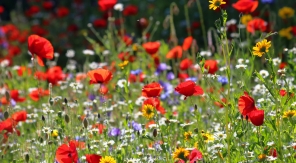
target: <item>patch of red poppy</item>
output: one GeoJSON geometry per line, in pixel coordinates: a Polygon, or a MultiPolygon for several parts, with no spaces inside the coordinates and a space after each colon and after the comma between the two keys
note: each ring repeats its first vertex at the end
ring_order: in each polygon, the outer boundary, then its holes
{"type": "Polygon", "coordinates": [[[258,31],[265,32],[267,28],[267,24],[263,19],[259,18],[256,18],[248,22],[247,27],[247,31],[251,33],[255,33],[253,32],[258,31]]]}
{"type": "Polygon", "coordinates": [[[48,31],[39,25],[33,25],[31,28],[32,33],[33,33],[39,36],[43,37],[47,35],[48,33],[48,31]]]}
{"type": "Polygon", "coordinates": [[[100,68],[98,69],[89,71],[87,74],[87,75],[90,79],[90,84],[104,83],[108,83],[112,78],[112,73],[108,70],[100,68]]]}
{"type": "Polygon", "coordinates": [[[28,10],[25,11],[25,15],[28,17],[31,17],[36,14],[40,12],[40,8],[39,7],[34,5],[35,6],[31,6],[28,10]]]}
{"type": "Polygon", "coordinates": [[[99,19],[95,19],[93,22],[93,26],[96,28],[103,28],[107,27],[107,21],[105,19],[97,18],[99,19]]]}
{"type": "Polygon", "coordinates": [[[215,73],[218,69],[218,62],[215,60],[206,60],[204,64],[204,68],[209,71],[207,72],[210,74],[215,74],[215,73]]]}
{"type": "Polygon", "coordinates": [[[188,36],[190,37],[185,38],[182,46],[183,50],[186,51],[190,48],[193,41],[193,37],[192,36],[188,36]]]}
{"type": "Polygon", "coordinates": [[[102,157],[100,155],[92,154],[87,154],[85,155],[87,163],[99,163],[102,157]]]}
{"type": "Polygon", "coordinates": [[[40,66],[44,66],[43,58],[49,59],[53,59],[53,54],[54,52],[53,47],[50,42],[46,39],[37,35],[30,35],[28,39],[28,48],[34,58],[35,54],[37,57],[37,61],[40,66]]]}
{"type": "Polygon", "coordinates": [[[232,7],[238,11],[238,12],[245,13],[250,13],[254,11],[255,11],[258,6],[259,2],[256,0],[238,0],[236,3],[232,4],[232,7]]]}
{"type": "Polygon", "coordinates": [[[26,121],[27,117],[27,112],[24,110],[20,111],[19,111],[12,114],[11,117],[14,121],[18,122],[22,121],[26,121]]]}
{"type": "Polygon", "coordinates": [[[52,9],[54,4],[53,3],[52,1],[45,1],[42,3],[42,7],[46,10],[51,10],[52,9]]]}
{"type": "Polygon", "coordinates": [[[161,45],[160,42],[149,42],[145,43],[142,45],[145,50],[148,54],[153,55],[158,52],[160,45],[161,45]]]}
{"type": "Polygon", "coordinates": [[[58,18],[61,18],[66,17],[69,13],[69,9],[66,7],[60,6],[62,7],[57,8],[56,14],[58,18]]]}
{"type": "Polygon", "coordinates": [[[10,92],[10,96],[14,101],[19,102],[23,102],[27,99],[24,97],[20,97],[19,95],[19,91],[17,90],[11,90],[10,92]]]}
{"type": "Polygon", "coordinates": [[[61,67],[57,66],[55,66],[50,68],[49,68],[46,73],[47,79],[48,82],[54,85],[57,85],[59,81],[62,81],[66,76],[63,72],[61,67]]]}
{"type": "Polygon", "coordinates": [[[0,13],[1,15],[4,11],[4,7],[2,6],[0,6],[0,13]]]}
{"type": "Polygon", "coordinates": [[[74,163],[78,162],[78,154],[76,150],[76,147],[74,142],[70,142],[68,146],[68,144],[62,144],[61,147],[60,145],[56,151],[55,157],[56,161],[58,161],[60,163],[74,163]]]}
{"type": "Polygon", "coordinates": [[[261,126],[263,124],[264,120],[264,110],[260,110],[256,109],[254,110],[253,110],[250,112],[249,112],[247,116],[248,116],[253,125],[257,126],[261,126]]]}
{"type": "Polygon", "coordinates": [[[40,88],[38,89],[40,90],[36,89],[32,90],[29,94],[29,97],[34,101],[39,101],[39,100],[41,97],[49,95],[49,90],[44,90],[40,88]]]}
{"type": "Polygon", "coordinates": [[[187,81],[183,82],[179,84],[178,85],[175,89],[175,91],[185,96],[186,96],[186,98],[193,95],[196,96],[204,94],[204,93],[203,89],[199,86],[195,84],[196,83],[190,80],[187,81]]]}
{"type": "Polygon", "coordinates": [[[136,15],[138,12],[138,7],[134,5],[129,5],[125,7],[123,11],[123,15],[126,16],[136,15]]]}
{"type": "Polygon", "coordinates": [[[105,128],[106,128],[103,124],[97,123],[96,125],[95,123],[92,127],[93,129],[96,128],[98,129],[98,134],[102,134],[105,128]]]}
{"type": "Polygon", "coordinates": [[[242,115],[245,116],[251,112],[252,111],[258,109],[255,106],[255,102],[253,98],[250,96],[249,95],[247,92],[244,92],[244,95],[239,98],[238,103],[239,110],[242,115]]]}
{"type": "Polygon", "coordinates": [[[187,70],[188,69],[193,65],[193,61],[190,59],[187,58],[181,61],[179,66],[181,70],[187,70]]]}
{"type": "Polygon", "coordinates": [[[113,9],[114,6],[117,2],[117,0],[98,0],[98,4],[101,11],[105,11],[113,9]]]}
{"type": "Polygon", "coordinates": [[[181,58],[182,56],[183,51],[181,46],[177,46],[175,47],[169,51],[166,55],[167,60],[168,59],[172,59],[181,58]]]}
{"type": "Polygon", "coordinates": [[[142,89],[142,96],[147,97],[156,97],[160,96],[160,94],[163,88],[162,88],[160,84],[156,82],[152,82],[152,83],[145,85],[142,89]]]}
{"type": "Polygon", "coordinates": [[[142,72],[137,75],[133,74],[131,74],[129,76],[128,81],[132,83],[139,82],[143,82],[145,78],[145,74],[143,74],[142,72]]]}

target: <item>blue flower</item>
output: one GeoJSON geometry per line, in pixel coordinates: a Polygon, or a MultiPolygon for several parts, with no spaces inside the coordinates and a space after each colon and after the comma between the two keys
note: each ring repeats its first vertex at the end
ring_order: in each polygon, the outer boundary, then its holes
{"type": "Polygon", "coordinates": [[[167,73],[167,77],[166,75],[167,79],[167,80],[171,80],[175,79],[175,76],[173,72],[171,72],[167,73]]]}
{"type": "Polygon", "coordinates": [[[140,69],[136,69],[138,70],[131,70],[130,74],[131,73],[133,75],[138,75],[143,71],[140,69]]]}
{"type": "Polygon", "coordinates": [[[268,3],[273,3],[275,1],[273,0],[261,0],[261,1],[263,4],[268,3]]]}
{"type": "Polygon", "coordinates": [[[111,130],[108,135],[111,136],[120,136],[121,134],[121,130],[118,128],[115,128],[111,129],[111,130]]]}
{"type": "Polygon", "coordinates": [[[218,78],[218,82],[219,82],[223,85],[227,84],[228,82],[228,81],[227,77],[223,76],[219,76],[218,78]]]}
{"type": "Polygon", "coordinates": [[[137,123],[133,121],[132,122],[132,126],[135,131],[139,131],[143,129],[142,128],[141,124],[137,123]]]}

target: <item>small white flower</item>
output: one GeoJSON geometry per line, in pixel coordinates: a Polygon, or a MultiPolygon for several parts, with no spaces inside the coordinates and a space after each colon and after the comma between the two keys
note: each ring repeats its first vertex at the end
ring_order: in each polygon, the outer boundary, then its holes
{"type": "Polygon", "coordinates": [[[272,140],[271,142],[267,142],[267,146],[273,146],[275,144],[272,140]]]}
{"type": "Polygon", "coordinates": [[[247,65],[243,64],[239,64],[235,66],[236,68],[237,69],[241,69],[239,68],[246,69],[247,67],[247,65]]]}
{"type": "Polygon", "coordinates": [[[88,55],[94,55],[96,53],[92,50],[86,49],[84,51],[83,49],[83,54],[88,55]]]}
{"type": "Polygon", "coordinates": [[[264,78],[265,78],[269,76],[269,72],[265,70],[262,70],[258,73],[264,78]]]}
{"type": "Polygon", "coordinates": [[[119,11],[123,11],[123,4],[121,3],[116,3],[118,4],[114,5],[114,10],[119,11]]]}
{"type": "Polygon", "coordinates": [[[66,57],[71,58],[73,58],[75,55],[75,51],[73,49],[69,49],[68,51],[67,49],[66,56],[66,57]]]}
{"type": "Polygon", "coordinates": [[[109,50],[105,50],[102,52],[103,56],[106,56],[110,54],[110,51],[109,50]]]}
{"type": "Polygon", "coordinates": [[[128,87],[130,83],[126,81],[128,80],[125,79],[121,79],[117,81],[117,86],[121,87],[119,88],[124,88],[127,83],[127,85],[128,87]]]}
{"type": "Polygon", "coordinates": [[[209,51],[201,51],[200,54],[201,56],[205,56],[209,57],[213,54],[209,51]]]}
{"type": "Polygon", "coordinates": [[[1,62],[1,67],[7,67],[10,63],[10,61],[6,59],[1,62]]]}
{"type": "Polygon", "coordinates": [[[278,57],[273,59],[272,59],[274,66],[276,66],[280,64],[281,63],[281,59],[278,57]]]}
{"type": "Polygon", "coordinates": [[[99,67],[98,63],[94,62],[91,62],[89,65],[90,68],[93,69],[93,70],[98,68],[99,67]]]}

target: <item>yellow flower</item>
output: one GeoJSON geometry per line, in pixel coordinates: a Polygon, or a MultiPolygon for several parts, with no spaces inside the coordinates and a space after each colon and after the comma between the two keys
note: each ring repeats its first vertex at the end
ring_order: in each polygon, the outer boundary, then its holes
{"type": "Polygon", "coordinates": [[[197,150],[199,146],[199,144],[200,143],[196,142],[195,141],[194,146],[197,150]]]}
{"type": "Polygon", "coordinates": [[[211,9],[215,10],[223,4],[225,4],[227,3],[222,0],[211,0],[208,2],[212,4],[209,5],[209,9],[211,9]]]}
{"type": "Polygon", "coordinates": [[[118,64],[118,65],[121,69],[125,69],[123,68],[128,65],[129,61],[125,60],[124,62],[118,64]]]}
{"type": "Polygon", "coordinates": [[[244,14],[241,18],[241,23],[247,26],[248,22],[252,20],[253,19],[251,15],[249,14],[245,15],[244,14]]]}
{"type": "Polygon", "coordinates": [[[288,39],[292,39],[292,37],[293,37],[291,33],[292,29],[292,27],[287,27],[289,28],[284,28],[279,31],[279,35],[282,37],[284,37],[288,39]]]}
{"type": "Polygon", "coordinates": [[[100,163],[116,163],[116,161],[113,157],[109,156],[106,156],[100,159],[100,163]]]}
{"type": "Polygon", "coordinates": [[[296,110],[287,110],[289,111],[285,111],[283,117],[284,118],[291,118],[295,116],[296,116],[296,110]]]}
{"type": "Polygon", "coordinates": [[[214,141],[214,136],[208,133],[202,133],[202,137],[203,137],[205,142],[209,142],[214,141]]]}
{"type": "Polygon", "coordinates": [[[133,44],[132,48],[134,52],[135,51],[138,51],[138,45],[137,44],[133,44]]]}
{"type": "Polygon", "coordinates": [[[147,119],[151,119],[154,115],[154,107],[151,105],[147,104],[143,106],[145,107],[142,108],[142,112],[143,116],[147,118],[147,119]]]}
{"type": "Polygon", "coordinates": [[[56,138],[58,135],[58,130],[53,130],[51,134],[52,137],[56,138]]]}
{"type": "Polygon", "coordinates": [[[271,47],[271,41],[267,42],[267,40],[265,39],[261,41],[256,43],[256,46],[253,47],[253,55],[260,57],[262,57],[262,55],[268,52],[270,47],[271,47]]]}
{"type": "Polygon", "coordinates": [[[259,162],[260,161],[264,161],[266,159],[266,155],[264,154],[260,154],[258,157],[259,162]]]}
{"type": "Polygon", "coordinates": [[[184,148],[177,148],[173,154],[173,158],[175,159],[179,159],[186,160],[188,157],[190,153],[189,152],[189,151],[184,148]]]}
{"type": "Polygon", "coordinates": [[[284,7],[280,9],[279,10],[278,15],[283,19],[285,19],[290,18],[294,16],[294,10],[292,8],[288,7],[284,7]]]}
{"type": "Polygon", "coordinates": [[[192,137],[192,133],[193,132],[189,131],[184,133],[184,137],[185,141],[189,141],[192,137]]]}

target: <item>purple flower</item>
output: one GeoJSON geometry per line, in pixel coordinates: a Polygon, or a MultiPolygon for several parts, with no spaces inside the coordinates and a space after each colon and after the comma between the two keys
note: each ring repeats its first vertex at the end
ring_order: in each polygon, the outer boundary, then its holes
{"type": "Polygon", "coordinates": [[[166,75],[167,79],[168,80],[172,80],[176,77],[175,76],[173,72],[171,72],[167,73],[167,77],[166,75]]]}
{"type": "Polygon", "coordinates": [[[140,69],[136,69],[138,70],[131,70],[130,74],[131,73],[133,75],[138,75],[143,71],[140,69]]]}
{"type": "Polygon", "coordinates": [[[190,78],[186,78],[185,81],[191,80],[192,81],[196,82],[197,81],[197,77],[188,77],[190,78]]]}
{"type": "Polygon", "coordinates": [[[143,129],[142,128],[141,124],[137,123],[133,121],[132,122],[132,126],[135,131],[139,131],[143,129]]]}
{"type": "Polygon", "coordinates": [[[157,66],[157,71],[160,72],[164,71],[168,69],[168,65],[167,67],[166,63],[160,63],[158,67],[157,66]]]}
{"type": "Polygon", "coordinates": [[[218,78],[218,82],[219,82],[223,85],[227,84],[228,82],[228,81],[227,77],[223,76],[219,76],[218,78]]]}
{"type": "Polygon", "coordinates": [[[120,136],[121,134],[121,130],[118,128],[115,128],[111,129],[111,130],[108,135],[111,136],[120,136]]]}
{"type": "Polygon", "coordinates": [[[269,3],[273,3],[275,1],[273,0],[262,0],[260,1],[264,4],[269,3]]]}
{"type": "Polygon", "coordinates": [[[93,101],[96,97],[95,95],[91,94],[90,93],[88,97],[89,99],[89,100],[93,101]]]}

